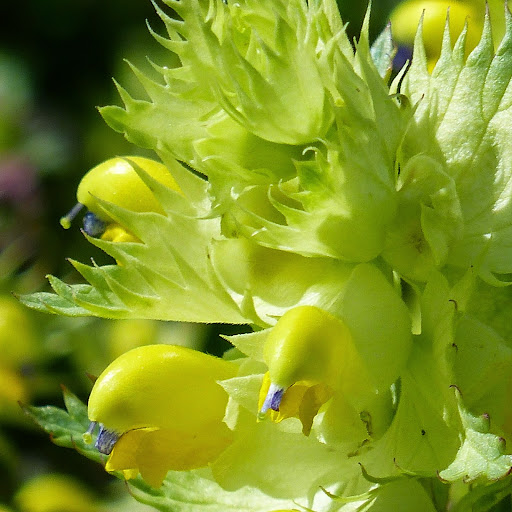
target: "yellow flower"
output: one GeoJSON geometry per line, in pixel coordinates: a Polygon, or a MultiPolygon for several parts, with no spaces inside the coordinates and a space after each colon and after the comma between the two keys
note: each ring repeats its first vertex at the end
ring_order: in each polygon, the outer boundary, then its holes
{"type": "Polygon", "coordinates": [[[83,206],[87,207],[88,211],[84,217],[84,231],[91,236],[118,242],[137,241],[139,240],[113,221],[101,206],[98,199],[112,203],[125,209],[137,212],[156,212],[161,214],[165,213],[150,189],[143,181],[137,173],[134,166],[138,166],[151,177],[176,192],[181,191],[169,170],[162,163],[142,157],[116,157],[103,162],[87,172],[80,182],[77,191],[77,205],[65,216],[61,220],[61,224],[65,229],[69,228],[74,217],[79,213],[83,206]]]}
{"type": "Polygon", "coordinates": [[[259,404],[259,419],[263,419],[269,411],[272,420],[278,422],[288,417],[296,416],[302,421],[304,434],[309,434],[313,420],[320,407],[329,400],[336,390],[340,388],[342,382],[341,378],[345,368],[350,367],[351,373],[356,372],[361,382],[365,380],[366,370],[353,344],[350,332],[343,322],[329,313],[314,306],[299,306],[286,312],[271,331],[264,345],[264,358],[269,370],[265,377],[260,391],[259,404]]]}
{"type": "Polygon", "coordinates": [[[131,430],[122,435],[115,444],[105,467],[107,471],[121,470],[126,479],[134,478],[140,472],[146,482],[155,487],[160,486],[168,470],[189,470],[204,467],[217,458],[232,442],[232,435],[228,428],[222,423],[218,423],[199,428],[190,432],[169,428],[143,428],[131,430]]]}
{"type": "Polygon", "coordinates": [[[237,370],[236,364],[180,346],[162,345],[148,345],[133,349],[116,359],[98,378],[90,395],[88,407],[89,417],[92,422],[89,435],[96,422],[101,424],[96,444],[98,450],[110,456],[106,464],[106,471],[123,471],[125,478],[134,478],[139,472],[150,485],[157,487],[161,484],[168,470],[186,470],[205,466],[216,458],[232,441],[232,433],[222,421],[228,397],[217,381],[235,377],[237,370]]]}

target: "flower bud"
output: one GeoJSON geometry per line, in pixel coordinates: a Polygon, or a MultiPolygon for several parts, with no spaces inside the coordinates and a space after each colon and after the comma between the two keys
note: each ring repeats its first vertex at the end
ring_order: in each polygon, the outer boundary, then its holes
{"type": "Polygon", "coordinates": [[[228,397],[217,381],[235,376],[237,367],[233,363],[180,346],[162,345],[148,345],[133,349],[116,359],[98,378],[90,395],[88,408],[92,429],[95,423],[100,423],[100,431],[95,446],[103,453],[111,455],[106,465],[107,471],[122,470],[126,478],[135,477],[139,471],[147,482],[156,487],[160,485],[168,470],[185,470],[205,466],[219,455],[231,443],[231,432],[222,421],[228,397]]]}

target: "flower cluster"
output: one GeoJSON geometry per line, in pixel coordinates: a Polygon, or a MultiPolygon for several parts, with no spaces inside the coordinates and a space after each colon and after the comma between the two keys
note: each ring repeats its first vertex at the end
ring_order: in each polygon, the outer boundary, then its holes
{"type": "Polygon", "coordinates": [[[89,400],[89,441],[100,423],[96,446],[106,456],[106,469],[132,480],[140,472],[159,506],[172,506],[177,487],[187,482],[189,510],[224,510],[228,506],[247,511],[294,510],[392,510],[398,501],[404,510],[467,510],[483,499],[492,504],[510,493],[507,477],[512,467],[505,441],[512,437],[512,417],[508,409],[511,391],[512,349],[510,276],[512,272],[512,146],[509,139],[512,122],[512,16],[505,10],[506,34],[496,50],[487,16],[480,41],[468,56],[465,49],[472,25],[466,25],[452,46],[448,24],[435,66],[429,65],[419,25],[411,67],[403,69],[388,85],[394,49],[389,28],[370,47],[367,18],[354,50],[333,0],[239,0],[163,0],[173,13],[157,7],[168,34],[153,36],[180,60],[180,66],[155,66],[162,80],[149,78],[133,67],[149,98],[136,99],[118,85],[124,107],[112,106],[100,110],[108,123],[138,145],[154,150],[163,163],[129,157],[107,162],[85,177],[77,197],[94,215],[94,229],[85,227],[85,237],[114,258],[115,264],[100,266],[71,262],[90,284],[68,285],[51,276],[55,294],[37,293],[22,299],[36,309],[64,314],[250,325],[252,332],[228,337],[233,346],[221,359],[172,345],[152,345],[131,350],[112,363],[96,381],[89,400]],[[127,235],[119,238],[104,235],[114,227],[127,235]],[[116,177],[109,172],[118,165],[125,169],[116,177]]]}

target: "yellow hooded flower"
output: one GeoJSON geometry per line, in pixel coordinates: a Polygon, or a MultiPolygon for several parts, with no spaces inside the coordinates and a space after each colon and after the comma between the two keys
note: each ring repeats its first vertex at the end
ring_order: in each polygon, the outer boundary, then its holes
{"type": "MultiPolygon", "coordinates": [[[[363,418],[370,416],[374,424],[381,423],[383,401],[387,403],[390,386],[395,382],[407,361],[412,341],[410,314],[392,285],[382,273],[372,265],[362,264],[355,267],[343,290],[343,296],[338,305],[339,317],[315,306],[298,306],[287,311],[270,331],[264,343],[263,358],[269,369],[261,387],[259,402],[259,420],[268,415],[277,422],[288,417],[297,417],[301,420],[304,434],[309,434],[315,417],[325,403],[329,410],[333,407],[342,412],[339,417],[352,418],[343,428],[356,432],[359,438],[366,432],[375,435],[374,429],[364,427],[371,422],[363,418]]],[[[328,424],[332,418],[327,415],[322,422],[328,424]]]]}
{"type": "Polygon", "coordinates": [[[231,430],[222,422],[228,397],[217,381],[235,376],[237,367],[233,363],[180,346],[162,345],[148,345],[133,349],[116,359],[98,378],[91,393],[88,406],[89,416],[92,423],[88,432],[89,436],[97,422],[101,426],[95,445],[101,453],[111,454],[106,464],[106,471],[122,470],[126,478],[133,478],[140,472],[143,478],[150,484],[156,487],[160,486],[168,470],[186,470],[205,466],[214,459],[232,442],[231,430]]]}
{"type": "Polygon", "coordinates": [[[260,391],[259,406],[259,418],[263,419],[269,410],[273,421],[278,422],[285,418],[295,416],[302,421],[304,434],[309,434],[313,420],[319,409],[341,385],[341,377],[348,365],[355,370],[364,381],[371,381],[364,378],[367,372],[353,344],[351,334],[344,322],[325,311],[313,306],[299,306],[286,312],[271,331],[264,345],[264,358],[269,370],[265,377],[260,391]]]}
{"type": "Polygon", "coordinates": [[[162,163],[142,157],[116,157],[103,162],[87,172],[80,182],[77,191],[77,205],[65,216],[61,220],[61,224],[65,229],[69,228],[72,220],[84,206],[88,209],[83,221],[84,231],[91,236],[100,237],[108,241],[123,242],[139,241],[138,239],[114,222],[101,207],[98,199],[110,202],[125,209],[137,212],[155,212],[165,214],[156,198],[137,173],[134,164],[142,169],[153,178],[171,189],[180,192],[179,187],[169,170],[162,163]]]}

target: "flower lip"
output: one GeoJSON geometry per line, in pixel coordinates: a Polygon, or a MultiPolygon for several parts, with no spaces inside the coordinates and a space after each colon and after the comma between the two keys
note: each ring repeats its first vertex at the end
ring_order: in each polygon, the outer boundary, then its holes
{"type": "Polygon", "coordinates": [[[101,453],[108,455],[112,452],[113,448],[120,436],[116,431],[106,429],[100,422],[99,432],[95,444],[96,449],[101,453]]]}

